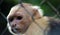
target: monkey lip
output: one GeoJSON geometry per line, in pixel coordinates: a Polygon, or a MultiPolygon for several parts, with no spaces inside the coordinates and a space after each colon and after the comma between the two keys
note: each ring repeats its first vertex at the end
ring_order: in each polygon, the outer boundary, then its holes
{"type": "Polygon", "coordinates": [[[15,34],[21,33],[20,29],[16,28],[12,28],[14,29],[11,29],[13,33],[17,33],[15,34]]]}

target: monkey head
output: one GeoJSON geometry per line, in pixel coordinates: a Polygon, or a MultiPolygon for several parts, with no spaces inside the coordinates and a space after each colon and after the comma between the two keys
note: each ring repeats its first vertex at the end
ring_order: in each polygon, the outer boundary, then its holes
{"type": "Polygon", "coordinates": [[[24,6],[24,8],[21,6],[21,4],[19,4],[12,7],[7,17],[7,21],[8,21],[8,23],[7,26],[10,32],[13,34],[20,34],[20,33],[22,34],[26,32],[32,22],[32,18],[31,15],[33,15],[34,19],[36,20],[37,19],[41,18],[43,15],[42,9],[39,8],[39,6],[34,6],[30,4],[24,3],[22,4],[24,6]],[[27,9],[25,10],[25,9],[27,9]],[[25,9],[24,9],[25,8],[25,9]],[[27,11],[26,11],[27,10],[27,11]]]}

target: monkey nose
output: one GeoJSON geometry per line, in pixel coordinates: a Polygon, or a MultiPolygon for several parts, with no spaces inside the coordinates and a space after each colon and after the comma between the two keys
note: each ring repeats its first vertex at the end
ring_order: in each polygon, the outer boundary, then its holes
{"type": "Polygon", "coordinates": [[[12,28],[16,27],[16,24],[12,24],[11,28],[12,26],[12,28]]]}

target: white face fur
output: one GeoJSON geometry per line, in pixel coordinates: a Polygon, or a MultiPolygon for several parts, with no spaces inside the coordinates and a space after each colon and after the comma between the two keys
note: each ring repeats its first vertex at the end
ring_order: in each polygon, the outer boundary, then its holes
{"type": "MultiPolygon", "coordinates": [[[[31,5],[32,9],[37,9],[41,17],[43,16],[43,10],[38,6],[32,6],[31,5]]],[[[13,12],[11,11],[15,10],[16,11],[19,7],[20,6],[16,6],[12,7],[10,12],[7,17],[7,21],[9,17],[9,16],[13,14],[13,12]]],[[[20,32],[16,34],[17,33],[15,33],[11,30],[12,28],[10,25],[9,21],[7,24],[7,26],[10,32],[14,35],[22,34],[20,32]]]]}

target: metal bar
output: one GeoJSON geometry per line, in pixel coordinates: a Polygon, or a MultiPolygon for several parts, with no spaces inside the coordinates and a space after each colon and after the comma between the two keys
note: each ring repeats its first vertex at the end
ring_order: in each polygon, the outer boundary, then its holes
{"type": "Polygon", "coordinates": [[[57,16],[60,16],[59,12],[48,0],[47,3],[57,14],[57,16]]]}
{"type": "Polygon", "coordinates": [[[47,0],[42,0],[40,3],[40,5],[44,4],[46,1],[47,0]]]}

